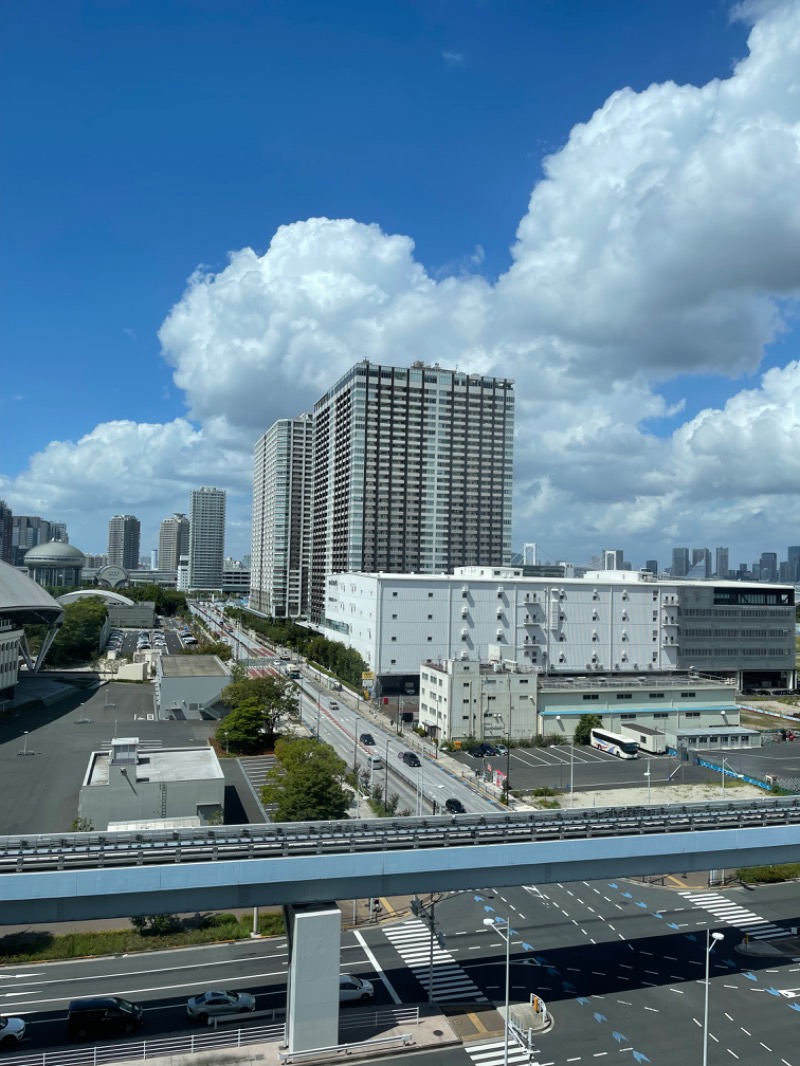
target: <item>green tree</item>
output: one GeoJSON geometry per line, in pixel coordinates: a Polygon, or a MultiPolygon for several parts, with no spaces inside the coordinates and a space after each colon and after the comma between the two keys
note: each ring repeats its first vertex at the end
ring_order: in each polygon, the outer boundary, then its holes
{"type": "Polygon", "coordinates": [[[600,715],[596,714],[584,714],[580,718],[574,734],[574,744],[588,745],[590,741],[590,729],[602,726],[602,719],[600,715]]]}
{"type": "Polygon", "coordinates": [[[329,745],[314,739],[281,739],[276,743],[275,752],[278,762],[268,774],[266,783],[262,789],[262,798],[265,806],[274,806],[273,820],[282,822],[336,820],[344,818],[350,805],[350,794],[342,787],[347,765],[329,745]]]}
{"type": "MultiPolygon", "coordinates": [[[[99,598],[89,598],[66,605],[62,624],[48,653],[47,661],[50,666],[69,666],[89,661],[98,654],[99,648],[100,632],[106,620],[107,610],[105,602],[99,598]]],[[[34,647],[40,646],[44,633],[43,627],[31,627],[29,638],[34,647]]]]}
{"type": "Polygon", "coordinates": [[[268,739],[277,736],[281,726],[286,720],[296,717],[298,712],[298,701],[295,686],[285,678],[272,675],[262,677],[235,680],[221,692],[220,697],[222,704],[235,710],[241,706],[257,704],[261,708],[263,726],[268,739]]]}
{"type": "Polygon", "coordinates": [[[268,739],[265,730],[263,709],[256,700],[239,704],[227,715],[217,728],[215,735],[218,742],[229,752],[247,754],[261,751],[272,747],[272,741],[268,739]]]}

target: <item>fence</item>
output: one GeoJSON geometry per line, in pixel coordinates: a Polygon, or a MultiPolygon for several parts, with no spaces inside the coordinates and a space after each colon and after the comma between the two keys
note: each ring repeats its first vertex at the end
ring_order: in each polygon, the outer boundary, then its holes
{"type": "MultiPolygon", "coordinates": [[[[187,1035],[135,1042],[77,1048],[57,1048],[19,1055],[2,1055],[3,1066],[102,1066],[106,1064],[139,1061],[177,1055],[193,1055],[201,1052],[244,1047],[256,1044],[285,1041],[285,1025],[282,1023],[235,1030],[201,1030],[187,1035]]],[[[419,1008],[402,1008],[386,1010],[361,1010],[341,1020],[340,1030],[368,1029],[373,1032],[402,1026],[419,1025],[419,1008]]],[[[362,1042],[354,1040],[340,1047],[353,1047],[362,1042]]]]}
{"type": "Polygon", "coordinates": [[[57,1048],[35,1053],[20,1055],[3,1056],[3,1063],[9,1066],[101,1066],[105,1064],[145,1060],[174,1055],[192,1055],[200,1052],[228,1048],[238,1048],[250,1045],[285,1040],[285,1025],[279,1024],[231,1031],[208,1032],[202,1031],[184,1036],[163,1038],[144,1041],[78,1048],[57,1048]]]}

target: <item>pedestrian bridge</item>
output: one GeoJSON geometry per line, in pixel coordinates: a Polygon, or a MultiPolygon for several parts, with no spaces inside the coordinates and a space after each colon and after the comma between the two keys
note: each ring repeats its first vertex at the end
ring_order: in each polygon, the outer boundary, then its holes
{"type": "Polygon", "coordinates": [[[437,817],[213,827],[186,829],[0,837],[0,924],[32,923],[313,902],[442,891],[744,867],[797,860],[800,846],[800,796],[685,805],[582,809],[437,817]]]}

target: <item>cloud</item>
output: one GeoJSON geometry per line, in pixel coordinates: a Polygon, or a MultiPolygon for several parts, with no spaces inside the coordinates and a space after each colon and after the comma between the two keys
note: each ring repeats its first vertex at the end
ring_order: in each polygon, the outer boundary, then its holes
{"type": "Polygon", "coordinates": [[[453,69],[464,65],[466,58],[464,53],[445,50],[440,53],[448,69],[453,69]]]}
{"type": "MultiPolygon", "coordinates": [[[[243,487],[249,477],[253,442],[276,419],[301,413],[358,359],[405,365],[416,359],[516,378],[518,395],[514,543],[533,539],[580,561],[610,542],[651,555],[666,539],[732,541],[781,537],[800,519],[798,364],[767,372],[759,386],[738,394],[721,410],[704,411],[661,440],[648,429],[655,419],[679,418],[684,401],[659,395],[661,383],[694,375],[736,377],[757,374],[767,347],[790,332],[800,277],[800,3],[742,5],[737,16],[753,20],[748,53],[727,77],[699,87],[663,83],[638,93],[625,87],[614,93],[549,156],[516,233],[508,269],[494,284],[474,272],[483,259],[481,247],[433,275],[415,257],[414,240],[353,219],[312,218],[279,228],[262,254],[249,247],[231,253],[223,270],[197,269],[159,331],[163,352],[187,404],[187,418],[160,428],[111,423],[74,445],[54,444],[30,463],[28,497],[67,502],[86,487],[99,500],[102,483],[125,486],[132,500],[152,498],[151,482],[173,491],[211,480],[243,487]],[[146,457],[142,468],[126,459],[127,447],[146,457]]],[[[457,66],[465,57],[446,51],[444,61],[457,66]]]]}

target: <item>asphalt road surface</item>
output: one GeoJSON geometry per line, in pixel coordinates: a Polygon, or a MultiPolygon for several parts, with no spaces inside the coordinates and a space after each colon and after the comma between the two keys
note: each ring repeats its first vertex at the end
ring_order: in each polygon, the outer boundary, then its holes
{"type": "MultiPolygon", "coordinates": [[[[663,888],[629,882],[602,881],[457,894],[440,898],[435,908],[437,930],[447,936],[444,946],[434,943],[432,972],[430,932],[424,922],[414,917],[343,933],[341,969],[374,981],[377,1005],[425,1003],[431,990],[435,1004],[468,1012],[505,1001],[505,939],[484,920],[511,924],[510,997],[513,1005],[540,995],[555,1021],[551,1030],[537,1037],[532,1063],[542,1066],[584,1066],[602,1059],[682,1066],[702,1060],[707,932],[719,931],[725,936],[709,957],[709,1063],[743,1062],[750,1066],[800,1066],[800,1046],[796,1038],[800,1003],[800,958],[757,958],[736,952],[745,935],[782,937],[798,923],[795,885],[704,892],[663,888]]],[[[285,938],[200,949],[0,969],[0,1013],[25,1013],[30,1031],[26,1051],[63,1044],[66,1003],[73,997],[102,993],[123,995],[143,1005],[148,1036],[187,1031],[193,1026],[185,1014],[186,998],[209,987],[229,987],[254,993],[259,1011],[285,1007],[287,950],[285,938]]],[[[476,1066],[503,1066],[502,1042],[487,1036],[460,1052],[476,1066]]],[[[266,1024],[265,1019],[245,1019],[242,1024],[266,1024]]]]}

